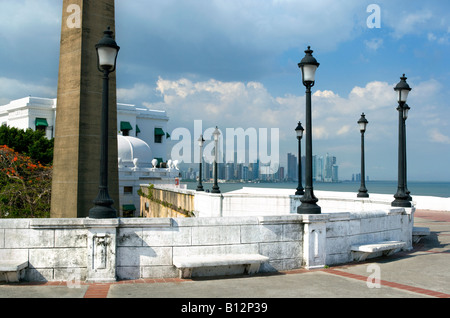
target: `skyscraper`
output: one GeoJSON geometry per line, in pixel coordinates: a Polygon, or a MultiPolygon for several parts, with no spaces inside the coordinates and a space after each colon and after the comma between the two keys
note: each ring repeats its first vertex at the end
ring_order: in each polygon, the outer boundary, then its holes
{"type": "Polygon", "coordinates": [[[290,181],[298,181],[298,161],[296,156],[290,153],[288,153],[287,156],[287,180],[290,181]]]}

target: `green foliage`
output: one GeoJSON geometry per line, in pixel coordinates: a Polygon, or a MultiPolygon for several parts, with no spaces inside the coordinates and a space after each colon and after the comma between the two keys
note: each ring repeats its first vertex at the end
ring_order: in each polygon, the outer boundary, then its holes
{"type": "Polygon", "coordinates": [[[5,145],[13,149],[17,152],[30,157],[37,163],[40,163],[44,165],[51,165],[53,160],[53,153],[54,139],[49,140],[45,137],[45,133],[42,131],[33,131],[32,129],[22,130],[13,127],[1,126],[0,129],[0,145],[5,145]]]}
{"type": "Polygon", "coordinates": [[[4,145],[0,147],[0,218],[48,218],[50,215],[52,168],[35,162],[29,157],[23,155],[4,145]]]}

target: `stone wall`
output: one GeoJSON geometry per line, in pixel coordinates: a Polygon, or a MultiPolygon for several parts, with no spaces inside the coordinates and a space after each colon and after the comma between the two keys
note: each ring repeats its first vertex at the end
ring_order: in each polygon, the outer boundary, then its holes
{"type": "Polygon", "coordinates": [[[305,249],[303,245],[303,217],[299,215],[279,217],[211,218],[143,218],[107,219],[99,220],[86,218],[80,219],[24,219],[0,220],[0,260],[29,261],[29,267],[25,270],[24,281],[59,281],[72,280],[108,282],[118,279],[131,279],[157,277],[176,277],[178,273],[172,262],[173,256],[180,256],[233,253],[237,254],[258,253],[269,257],[270,261],[261,267],[263,272],[299,268],[305,263],[303,259],[305,249]]]}
{"type": "Polygon", "coordinates": [[[172,189],[160,188],[151,185],[149,186],[141,186],[139,191],[140,197],[140,216],[155,218],[178,217],[188,217],[193,216],[194,206],[194,196],[191,191],[173,188],[172,189]]]}
{"type": "MultiPolygon", "coordinates": [[[[301,204],[300,200],[300,196],[291,194],[295,191],[287,189],[278,189],[245,187],[241,190],[225,193],[217,194],[184,189],[171,189],[161,186],[155,185],[152,191],[155,195],[154,196],[177,206],[179,211],[192,211],[190,214],[199,217],[221,217],[275,215],[288,215],[297,213],[297,207],[301,204]]],[[[387,210],[391,209],[391,204],[394,196],[373,194],[370,198],[357,198],[355,193],[349,193],[325,191],[316,191],[315,195],[320,199],[318,203],[322,210],[322,213],[351,212],[365,212],[387,210]]],[[[159,207],[157,205],[152,208],[158,213],[148,213],[145,209],[141,215],[151,217],[169,217],[175,215],[165,214],[163,206],[159,207]]],[[[141,190],[146,193],[148,186],[141,186],[141,190]]],[[[145,203],[140,206],[145,208],[145,203]]],[[[145,202],[149,201],[144,197],[145,202]]],[[[146,206],[151,206],[148,202],[146,206]]]]}
{"type": "Polygon", "coordinates": [[[386,241],[399,241],[406,242],[406,250],[412,249],[413,209],[396,208],[386,211],[379,211],[355,213],[331,213],[327,224],[327,228],[326,243],[327,241],[326,260],[326,264],[337,264],[349,262],[351,258],[350,252],[348,247],[355,244],[368,244],[373,242],[386,241]]]}
{"type": "Polygon", "coordinates": [[[74,280],[104,282],[126,279],[161,277],[175,277],[179,274],[173,264],[173,256],[186,256],[220,254],[260,254],[269,257],[269,261],[261,266],[260,271],[265,272],[296,269],[302,267],[309,269],[345,263],[353,261],[350,248],[353,244],[366,244],[389,240],[406,242],[405,250],[412,248],[413,209],[396,208],[383,211],[322,213],[318,215],[302,215],[296,214],[268,216],[168,218],[66,219],[0,219],[0,260],[29,261],[23,278],[28,281],[70,281],[74,280]]]}
{"type": "Polygon", "coordinates": [[[301,217],[279,219],[270,217],[250,218],[201,218],[143,219],[135,220],[134,225],[124,223],[118,228],[117,247],[117,276],[122,279],[133,279],[143,277],[175,277],[179,274],[172,264],[172,257],[179,256],[221,254],[251,254],[258,253],[270,257],[270,262],[262,266],[261,271],[271,271],[298,268],[302,266],[302,242],[303,238],[301,217]]]}

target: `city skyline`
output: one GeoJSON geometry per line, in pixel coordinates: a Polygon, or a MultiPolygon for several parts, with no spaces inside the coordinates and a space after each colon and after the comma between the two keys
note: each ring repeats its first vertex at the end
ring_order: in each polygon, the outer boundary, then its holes
{"type": "MultiPolygon", "coordinates": [[[[297,153],[297,142],[294,130],[299,120],[304,123],[305,95],[298,66],[309,44],[320,65],[312,92],[313,130],[313,153],[333,153],[339,160],[340,179],[348,179],[360,170],[360,137],[357,121],[363,111],[369,122],[366,134],[366,173],[373,180],[397,180],[398,125],[396,96],[393,88],[404,72],[412,89],[407,103],[411,108],[407,122],[408,180],[450,181],[450,170],[445,168],[450,157],[450,91],[444,86],[450,77],[450,2],[438,1],[323,1],[316,3],[305,1],[269,1],[265,2],[219,1],[190,1],[184,0],[159,2],[116,0],[116,41],[121,47],[117,63],[118,101],[156,109],[165,109],[170,119],[169,132],[179,128],[192,129],[194,120],[202,120],[205,127],[279,128],[280,164],[286,167],[286,153],[297,153]]],[[[14,1],[0,0],[0,36],[3,45],[0,54],[0,105],[24,96],[56,97],[61,22],[62,1],[48,0],[34,1],[20,0],[14,1]]],[[[199,138],[192,133],[193,143],[199,138]]]]}
{"type": "MultiPolygon", "coordinates": [[[[267,173],[270,169],[263,169],[271,164],[263,164],[258,160],[255,162],[238,162],[236,159],[236,152],[234,152],[235,161],[230,161],[220,160],[218,164],[218,179],[229,181],[240,181],[238,180],[249,181],[255,180],[264,181],[293,181],[298,182],[298,156],[290,153],[287,154],[287,166],[279,165],[278,171],[267,173]]],[[[317,182],[333,182],[348,181],[351,179],[339,180],[337,158],[327,153],[326,155],[313,155],[313,180],[317,182]]],[[[198,178],[199,172],[199,165],[190,163],[186,164],[181,163],[179,167],[184,167],[181,171],[183,178],[192,180],[198,178]]],[[[213,161],[209,162],[204,159],[202,163],[202,179],[205,180],[213,179],[213,161]]],[[[305,156],[302,156],[302,183],[305,179],[305,156]]]]}

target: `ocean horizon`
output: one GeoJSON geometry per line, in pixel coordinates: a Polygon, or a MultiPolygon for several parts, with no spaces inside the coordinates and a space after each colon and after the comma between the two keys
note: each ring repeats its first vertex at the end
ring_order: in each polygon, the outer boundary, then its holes
{"type": "MultiPolygon", "coordinates": [[[[414,197],[414,195],[423,196],[430,196],[447,198],[450,197],[450,182],[416,181],[409,181],[407,186],[411,196],[414,197]]],[[[292,189],[294,194],[297,186],[297,182],[281,182],[277,183],[267,182],[256,183],[250,182],[225,182],[218,184],[222,193],[238,190],[244,187],[278,188],[285,189],[292,189]]],[[[357,194],[360,186],[360,182],[346,181],[333,183],[319,182],[314,182],[313,186],[315,190],[324,191],[347,192],[353,192],[357,194]]],[[[395,194],[397,190],[397,181],[366,181],[365,185],[368,190],[368,193],[379,194],[395,194]]],[[[188,189],[195,190],[197,186],[197,182],[185,182],[181,181],[182,184],[186,184],[188,189]]],[[[204,189],[211,191],[213,183],[209,182],[202,182],[204,189]]],[[[304,182],[301,186],[305,187],[304,182]]]]}

